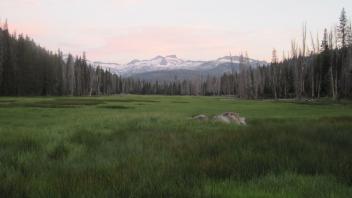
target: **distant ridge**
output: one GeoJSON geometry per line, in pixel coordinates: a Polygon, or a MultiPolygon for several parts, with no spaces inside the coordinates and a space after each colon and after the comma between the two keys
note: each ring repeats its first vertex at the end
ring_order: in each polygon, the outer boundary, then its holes
{"type": "MultiPolygon", "coordinates": [[[[89,62],[96,66],[99,66],[112,72],[125,77],[133,77],[148,80],[161,80],[170,79],[170,76],[175,76],[181,79],[187,79],[191,78],[195,75],[212,75],[219,76],[227,72],[230,72],[234,70],[238,70],[239,66],[240,58],[239,56],[226,56],[210,61],[202,61],[186,60],[179,58],[175,55],[160,56],[160,55],[151,59],[143,60],[135,59],[126,64],[110,63],[106,63],[99,61],[89,62]]],[[[253,59],[248,59],[249,63],[251,67],[256,67],[259,65],[265,65],[269,63],[253,59]]]]}

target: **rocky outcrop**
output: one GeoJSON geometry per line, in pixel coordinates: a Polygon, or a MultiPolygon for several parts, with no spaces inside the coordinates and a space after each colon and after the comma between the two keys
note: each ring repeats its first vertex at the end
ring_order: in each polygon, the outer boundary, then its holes
{"type": "Polygon", "coordinates": [[[240,117],[239,113],[229,112],[225,112],[225,113],[218,115],[214,116],[212,120],[217,122],[221,122],[224,123],[229,124],[233,123],[239,125],[246,125],[246,119],[244,117],[240,117]]]}
{"type": "MultiPolygon", "coordinates": [[[[245,117],[240,117],[239,113],[231,112],[225,112],[225,113],[212,117],[211,121],[224,123],[227,124],[232,124],[243,125],[247,125],[245,117]]],[[[208,121],[210,120],[208,116],[206,115],[201,114],[193,117],[192,118],[193,120],[204,121],[208,121]]]]}

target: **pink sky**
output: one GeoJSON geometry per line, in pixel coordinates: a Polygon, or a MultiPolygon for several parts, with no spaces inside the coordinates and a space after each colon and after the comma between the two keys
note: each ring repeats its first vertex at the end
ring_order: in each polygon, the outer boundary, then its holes
{"type": "Polygon", "coordinates": [[[11,31],[27,34],[40,44],[51,50],[60,49],[67,53],[80,54],[85,51],[89,59],[110,62],[126,63],[132,59],[145,59],[159,55],[175,54],[185,59],[208,60],[227,55],[231,52],[236,55],[246,50],[251,57],[263,60],[270,60],[271,52],[274,47],[279,51],[288,50],[291,39],[299,39],[301,26],[306,21],[314,35],[337,22],[340,10],[344,7],[352,7],[352,1],[339,0],[329,1],[308,0],[284,1],[273,0],[261,1],[249,0],[245,1],[231,0],[220,0],[216,1],[204,0],[173,0],[167,1],[161,0],[44,0],[0,0],[0,18],[8,18],[11,31]],[[312,13],[317,4],[319,4],[319,9],[312,13]]]}

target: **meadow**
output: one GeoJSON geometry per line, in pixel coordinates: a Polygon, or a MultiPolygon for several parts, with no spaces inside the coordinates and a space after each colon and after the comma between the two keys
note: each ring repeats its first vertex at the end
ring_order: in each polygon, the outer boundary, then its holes
{"type": "Polygon", "coordinates": [[[267,100],[250,101],[233,99],[228,97],[152,96],[125,95],[105,97],[0,97],[0,197],[183,197],[258,197],[321,198],[326,197],[347,198],[352,196],[352,103],[347,101],[337,103],[329,101],[299,102],[292,100],[275,101],[267,100]],[[198,114],[216,115],[227,111],[238,112],[247,119],[248,126],[227,125],[220,123],[195,121],[188,118],[198,114]]]}

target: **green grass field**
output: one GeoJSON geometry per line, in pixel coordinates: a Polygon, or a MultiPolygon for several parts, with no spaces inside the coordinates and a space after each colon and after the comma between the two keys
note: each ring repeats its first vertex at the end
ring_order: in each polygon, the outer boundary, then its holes
{"type": "Polygon", "coordinates": [[[334,103],[324,101],[311,103],[288,101],[244,101],[221,97],[176,97],[154,96],[110,96],[112,97],[34,98],[0,98],[0,197],[168,197],[267,197],[348,198],[352,196],[352,102],[334,103]],[[236,111],[247,118],[248,126],[237,126],[210,122],[206,123],[190,120],[193,115],[202,114],[215,115],[227,111],[236,111]]]}

